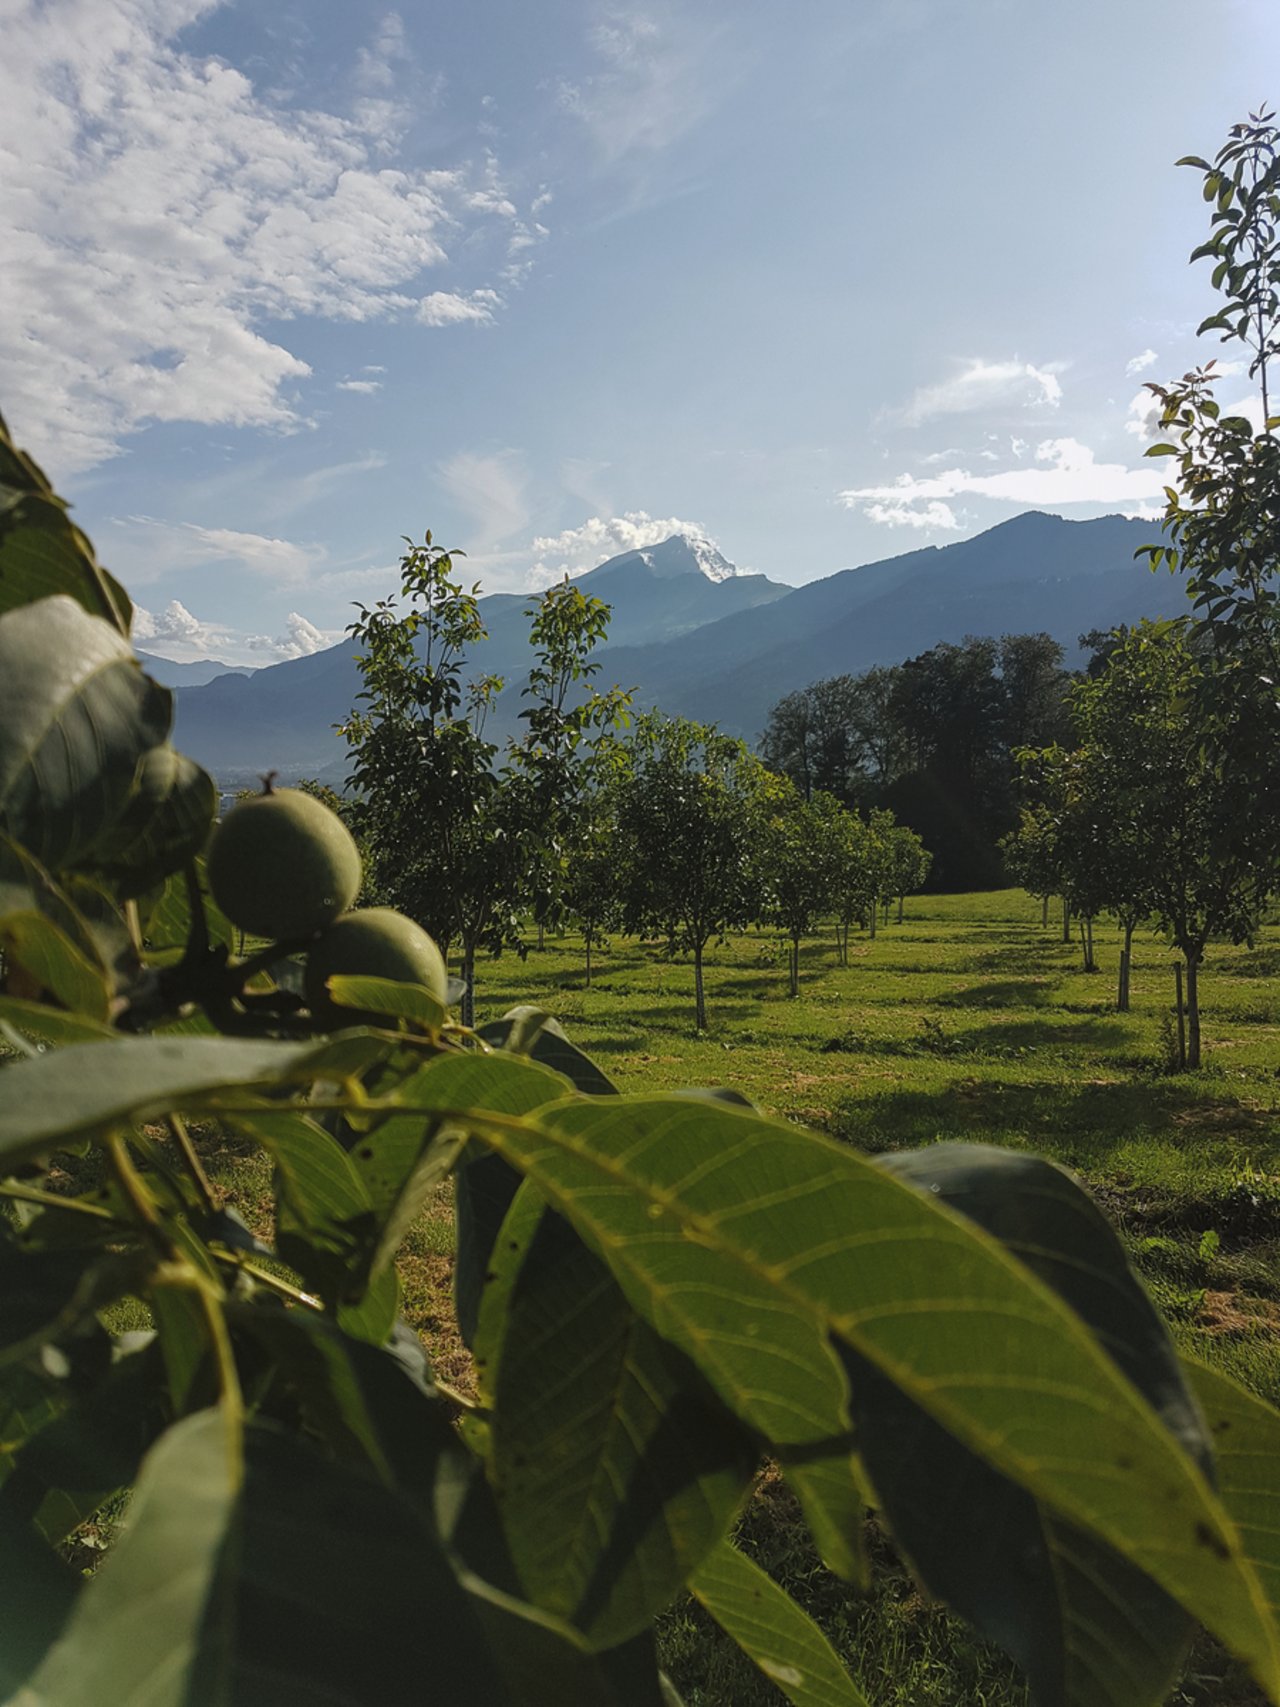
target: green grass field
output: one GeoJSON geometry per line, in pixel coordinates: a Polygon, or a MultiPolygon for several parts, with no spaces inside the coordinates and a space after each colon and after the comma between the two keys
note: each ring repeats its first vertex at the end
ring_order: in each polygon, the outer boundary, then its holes
{"type": "MultiPolygon", "coordinates": [[[[1106,927],[1096,932],[1097,973],[1082,973],[1079,942],[1063,944],[1060,919],[1043,928],[1040,904],[1019,891],[910,899],[905,918],[851,944],[850,966],[838,967],[833,934],[805,945],[800,998],[787,997],[785,948],[772,933],[736,934],[708,957],[709,1032],[694,1032],[691,966],[657,945],[618,940],[597,960],[587,989],[579,944],[570,939],[480,966],[477,1015],[491,1018],[521,1000],[550,1010],[626,1092],[724,1083],[748,1093],[765,1112],[806,1122],[870,1152],[964,1138],[1039,1150],[1079,1172],[1120,1227],[1133,1257],[1184,1348],[1224,1366],[1274,1402],[1280,1400],[1280,1182],[1280,928],[1268,926],[1253,949],[1211,948],[1201,982],[1206,1065],[1195,1074],[1169,1072],[1175,956],[1152,935],[1135,940],[1131,1012],[1114,1011],[1119,939],[1106,927]]],[[[744,1518],[742,1541],[819,1616],[874,1703],[895,1707],[1020,1703],[1026,1698],[1005,1661],[918,1594],[880,1546],[887,1568],[878,1590],[861,1602],[820,1569],[781,1487],[768,1481],[744,1518]]],[[[747,1707],[781,1700],[692,1609],[666,1621],[667,1659],[690,1707],[747,1707]]],[[[1181,1702],[1236,1707],[1262,1698],[1205,1644],[1194,1652],[1181,1702]]]]}
{"type": "MultiPolygon", "coordinates": [[[[787,997],[786,948],[769,932],[737,935],[708,953],[709,1032],[694,1031],[691,963],[667,957],[664,945],[618,940],[596,958],[592,987],[586,988],[580,942],[570,938],[478,967],[477,1020],[495,1017],[520,1001],[549,1010],[625,1092],[726,1084],[746,1092],[766,1112],[808,1123],[868,1151],[925,1144],[944,1137],[1036,1149],[1076,1169],[1111,1214],[1182,1347],[1226,1367],[1267,1398],[1280,1402],[1280,1085],[1280,926],[1268,926],[1254,949],[1212,948],[1201,981],[1206,1066],[1194,1075],[1168,1071],[1174,956],[1153,936],[1135,940],[1131,1013],[1114,1012],[1118,941],[1108,928],[1096,933],[1097,974],[1082,973],[1079,943],[1063,944],[1058,920],[1042,928],[1040,905],[1019,891],[909,899],[904,921],[852,942],[848,968],[837,966],[833,932],[804,946],[800,998],[787,997]]],[[[1023,1707],[1026,1696],[1008,1663],[915,1589],[880,1536],[871,1543],[882,1568],[871,1594],[859,1598],[820,1567],[781,1482],[767,1474],[743,1517],[739,1540],[817,1616],[876,1707],[1023,1707]]],[[[412,1230],[399,1264],[407,1314],[426,1338],[441,1378],[466,1387],[469,1362],[450,1324],[451,1209],[447,1187],[412,1230]]],[[[662,1632],[665,1660],[689,1707],[770,1707],[783,1700],[694,1607],[668,1614],[662,1632]]],[[[1194,1649],[1179,1707],[1251,1707],[1263,1699],[1222,1655],[1205,1642],[1194,1649]]],[[[260,1220],[269,1180],[261,1158],[209,1128],[200,1140],[217,1179],[251,1220],[260,1220]]]]}

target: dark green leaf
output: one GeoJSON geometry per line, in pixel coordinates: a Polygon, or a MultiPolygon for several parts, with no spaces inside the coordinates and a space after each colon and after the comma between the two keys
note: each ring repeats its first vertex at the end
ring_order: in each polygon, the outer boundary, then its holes
{"type": "Polygon", "coordinates": [[[63,1632],[21,1698],[24,1707],[66,1707],[73,1702],[147,1702],[150,1707],[317,1707],[367,1707],[372,1684],[380,1707],[421,1707],[425,1674],[442,1700],[504,1704],[504,1692],[486,1654],[469,1602],[430,1532],[378,1481],[321,1458],[268,1425],[240,1426],[219,1411],[187,1418],[164,1435],[145,1461],[124,1538],[83,1594],[63,1632]]]}
{"type": "Polygon", "coordinates": [[[65,594],[76,600],[90,615],[103,618],[127,637],[133,611],[129,600],[113,577],[97,564],[88,541],[67,517],[65,504],[54,493],[44,474],[27,454],[16,449],[5,426],[0,419],[0,613],[25,605],[52,594],[65,594]]]}
{"type": "Polygon", "coordinates": [[[165,743],[146,753],[139,768],[136,790],[110,833],[96,845],[89,863],[108,878],[122,898],[133,898],[147,892],[201,852],[217,814],[218,797],[215,782],[200,766],[165,743]]]}
{"type": "Polygon", "coordinates": [[[511,1555],[528,1599],[577,1626],[595,1647],[611,1647],[643,1631],[727,1528],[759,1459],[757,1444],[709,1392],[693,1370],[637,1317],[603,1264],[526,1183],[503,1224],[482,1301],[476,1358],[491,1405],[490,1468],[511,1555]]]}
{"type": "Polygon", "coordinates": [[[494,1048],[529,1056],[532,1060],[561,1074],[581,1093],[589,1095],[616,1095],[616,1088],[590,1059],[572,1043],[558,1022],[536,1007],[524,1005],[511,1009],[503,1018],[480,1027],[477,1034],[494,1048]]]}
{"type": "Polygon", "coordinates": [[[68,895],[34,858],[10,839],[0,835],[0,948],[63,1006],[92,1020],[106,1021],[110,1010],[110,977],[89,925],[68,895]]]}
{"type": "Polygon", "coordinates": [[[124,1038],[107,1049],[98,1044],[74,1045],[52,1056],[4,1067],[4,1098],[0,1106],[0,1161],[5,1167],[76,1137],[89,1137],[118,1126],[160,1117],[174,1108],[216,1107],[219,1101],[243,1100],[243,1092],[258,1088],[306,1084],[318,1078],[344,1078],[382,1055],[387,1046],[373,1035],[348,1034],[339,1040],[297,1044],[224,1038],[124,1038]]]}
{"type": "Polygon", "coordinates": [[[107,842],[133,794],[140,763],[168,735],[173,697],[143,675],[125,639],[105,622],[90,616],[74,600],[60,595],[0,615],[0,826],[53,871],[87,862],[107,842]]]}

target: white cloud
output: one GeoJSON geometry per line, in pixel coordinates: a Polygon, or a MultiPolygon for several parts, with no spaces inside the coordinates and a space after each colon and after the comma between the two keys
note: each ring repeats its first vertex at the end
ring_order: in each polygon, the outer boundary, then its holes
{"type": "Polygon", "coordinates": [[[447,292],[433,292],[419,299],[416,316],[420,323],[433,327],[469,323],[486,324],[492,322],[495,308],[500,304],[500,295],[491,289],[479,289],[466,296],[447,292]]]}
{"type": "Polygon", "coordinates": [[[1157,352],[1150,348],[1146,348],[1139,354],[1130,359],[1126,364],[1125,371],[1126,376],[1133,377],[1151,368],[1159,358],[1157,352]]]}
{"type": "Polygon", "coordinates": [[[336,389],[343,391],[360,394],[375,394],[382,389],[382,382],[375,380],[349,380],[337,381],[336,389]]]}
{"type": "MultiPolygon", "coordinates": [[[[359,321],[414,312],[420,301],[419,274],[446,261],[446,242],[470,253],[475,235],[496,225],[499,242],[491,264],[500,272],[515,216],[491,160],[443,171],[389,165],[386,102],[350,116],[280,104],[225,61],[195,56],[178,45],[179,32],[215,8],[208,0],[5,0],[5,94],[0,109],[0,245],[5,267],[5,311],[0,324],[0,382],[12,428],[59,479],[109,458],[144,424],[165,420],[289,430],[305,413],[299,387],[311,372],[270,323],[305,316],[359,321]]],[[[383,88],[396,75],[398,27],[390,13],[359,65],[367,88],[383,88]]],[[[499,301],[495,292],[469,289],[455,298],[488,319],[499,301]]]]}
{"type": "Polygon", "coordinates": [[[954,376],[917,390],[900,410],[891,412],[906,425],[917,426],[939,417],[1005,408],[1056,409],[1062,400],[1062,389],[1057,376],[1057,363],[1042,367],[1015,360],[995,362],[969,360],[954,376]]]}
{"type": "Polygon", "coordinates": [[[929,501],[919,508],[900,500],[872,501],[866,504],[864,514],[873,522],[891,527],[905,526],[919,530],[952,531],[961,529],[963,524],[949,505],[939,500],[929,501]]]}
{"type": "Polygon", "coordinates": [[[1163,405],[1145,388],[1133,396],[1130,401],[1124,426],[1127,433],[1137,438],[1144,446],[1156,442],[1163,405]]]}
{"type": "Polygon", "coordinates": [[[310,655],[336,644],[342,637],[342,631],[324,631],[298,612],[289,612],[285,633],[274,637],[242,631],[199,619],[178,600],[171,600],[159,614],[135,604],[134,611],[133,640],[144,649],[177,662],[192,662],[210,657],[227,663],[257,666],[310,655]]]}
{"type": "Polygon", "coordinates": [[[396,78],[396,65],[409,59],[404,24],[399,14],[393,11],[384,14],[378,26],[372,46],[361,47],[358,54],[355,75],[358,87],[367,93],[378,93],[392,88],[396,78]]]}
{"type": "Polygon", "coordinates": [[[903,508],[943,504],[959,496],[972,496],[1028,507],[1060,508],[1081,504],[1129,507],[1160,497],[1164,481],[1161,469],[1153,463],[1134,470],[1120,463],[1097,463],[1091,449],[1073,438],[1043,440],[1034,451],[1036,464],[988,474],[955,468],[924,478],[903,474],[892,484],[844,490],[837,495],[844,505],[890,525],[904,525],[903,508]]]}
{"type": "Polygon", "coordinates": [[[701,524],[672,517],[656,519],[643,510],[609,518],[592,517],[577,528],[566,530],[557,535],[534,538],[532,549],[538,558],[529,573],[527,584],[531,589],[546,586],[565,578],[581,575],[616,555],[660,543],[674,534],[684,533],[713,546],[701,524]]]}
{"type": "Polygon", "coordinates": [[[144,516],[131,516],[110,521],[115,534],[110,550],[113,559],[127,565],[126,574],[131,585],[147,585],[172,572],[212,564],[244,567],[280,585],[298,583],[327,558],[324,548],[257,533],[185,523],[172,523],[144,516]]]}

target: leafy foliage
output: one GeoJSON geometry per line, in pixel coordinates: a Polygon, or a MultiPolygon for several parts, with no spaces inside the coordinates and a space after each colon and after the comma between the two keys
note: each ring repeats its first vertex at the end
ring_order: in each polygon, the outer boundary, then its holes
{"type": "MultiPolygon", "coordinates": [[[[21,1053],[0,1068],[0,1562],[0,1678],[14,1703],[87,1701],[409,1703],[431,1693],[501,1707],[671,1707],[653,1652],[653,1616],[686,1584],[797,1707],[858,1707],[859,1694],[801,1610],[731,1546],[733,1519],[762,1456],[783,1466],[827,1559],[854,1576],[867,1489],[932,1583],[1020,1657],[1045,1707],[1158,1703],[1194,1619],[1215,1632],[1280,1703],[1276,1529],[1242,1512],[1232,1458],[1221,1501],[1194,1402],[1159,1321],[1101,1218],[1069,1175],[1026,1158],[940,1148],[880,1165],[721,1092],[623,1098],[545,1015],[519,1008],[482,1034],[451,1020],[436,989],[355,974],[330,979],[323,1010],[357,1020],[324,1036],[283,941],[240,958],[204,891],[197,851],[212,820],[212,793],[182,764],[150,770],[167,743],[167,702],[122,651],[122,629],[69,595],[41,500],[7,510],[0,583],[19,590],[0,618],[0,682],[38,636],[40,552],[50,550],[64,656],[27,671],[31,712],[0,726],[7,1033],[21,1053]],[[475,1348],[480,1404],[441,1384],[399,1313],[394,1251],[428,1191],[452,1174],[458,1211],[458,1312],[475,1348]],[[250,1232],[211,1188],[189,1136],[189,1116],[207,1116],[261,1147],[276,1171],[272,1244],[250,1232]],[[131,1488],[129,1523],[91,1580],[71,1572],[58,1548],[82,1517],[131,1488]],[[147,1309],[148,1331],[113,1335],[111,1305],[127,1296],[147,1309]],[[75,1191],[49,1161],[75,1147],[93,1183],[75,1191]],[[37,792],[22,766],[48,743],[37,792]],[[78,760],[59,771],[51,731],[78,760]]],[[[614,798],[649,868],[630,867],[634,913],[697,947],[752,905],[749,828],[764,796],[764,772],[741,748],[691,726],[646,721],[614,798]]],[[[378,801],[383,771],[413,757],[447,813],[446,762],[474,820],[491,797],[481,730],[456,733],[469,607],[429,540],[405,559],[417,620],[363,612],[371,710],[359,738],[370,842],[389,882],[406,820],[378,801]]],[[[1268,1408],[1213,1389],[1209,1406],[1267,1440],[1279,1425],[1268,1408]]],[[[494,902],[477,902],[446,920],[466,943],[499,926],[494,902]]],[[[489,859],[460,829],[446,857],[489,859]]],[[[425,862],[404,875],[430,901],[425,862]]]]}

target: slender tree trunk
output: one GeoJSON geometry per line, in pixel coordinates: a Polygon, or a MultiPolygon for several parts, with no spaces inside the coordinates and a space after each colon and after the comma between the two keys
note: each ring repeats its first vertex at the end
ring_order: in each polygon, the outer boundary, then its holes
{"type": "Polygon", "coordinates": [[[898,895],[897,923],[900,925],[903,923],[905,898],[905,893],[898,895]]]}
{"type": "Polygon", "coordinates": [[[1130,1008],[1130,989],[1131,945],[1134,926],[1133,921],[1126,919],[1124,923],[1124,944],[1121,954],[1121,959],[1117,1001],[1117,1010],[1127,1012],[1130,1008]]]}
{"type": "Polygon", "coordinates": [[[694,945],[695,991],[695,1024],[698,1031],[708,1030],[703,975],[703,945],[699,942],[694,945]]]}
{"type": "Polygon", "coordinates": [[[1048,925],[1049,907],[1049,895],[1046,893],[1042,898],[1042,929],[1047,929],[1048,925]]]}
{"type": "Polygon", "coordinates": [[[475,1014],[474,992],[475,974],[475,944],[464,940],[461,963],[461,975],[465,985],[460,1011],[462,1024],[467,1027],[473,1027],[475,1014]]]}
{"type": "Polygon", "coordinates": [[[538,940],[537,945],[540,952],[544,950],[545,946],[545,930],[543,921],[539,919],[538,926],[538,940]]]}
{"type": "Polygon", "coordinates": [[[1187,1063],[1187,1055],[1185,1021],[1183,994],[1183,971],[1182,962],[1175,965],[1175,979],[1177,1030],[1177,1071],[1185,1070],[1187,1063]]]}
{"type": "Polygon", "coordinates": [[[1092,916],[1085,916],[1078,919],[1082,950],[1083,972],[1092,973],[1096,970],[1093,952],[1092,921],[1092,916]]]}
{"type": "Polygon", "coordinates": [[[592,969],[592,932],[588,929],[584,932],[585,940],[585,953],[586,957],[585,974],[585,984],[588,989],[591,985],[592,969]]]}
{"type": "Polygon", "coordinates": [[[1187,1047],[1187,1065],[1190,1070],[1198,1070],[1201,1064],[1201,1036],[1198,997],[1198,974],[1199,956],[1187,955],[1186,960],[1186,1003],[1188,1042],[1187,1047]]]}
{"type": "Polygon", "coordinates": [[[869,923],[869,937],[874,940],[876,936],[876,930],[878,907],[878,900],[874,901],[870,910],[869,923]]]}
{"type": "Polygon", "coordinates": [[[793,935],[791,939],[789,961],[790,983],[790,995],[793,999],[798,997],[799,935],[793,935]]]}
{"type": "Polygon", "coordinates": [[[1065,944],[1071,941],[1071,914],[1069,902],[1064,895],[1062,902],[1062,940],[1065,944]]]}

